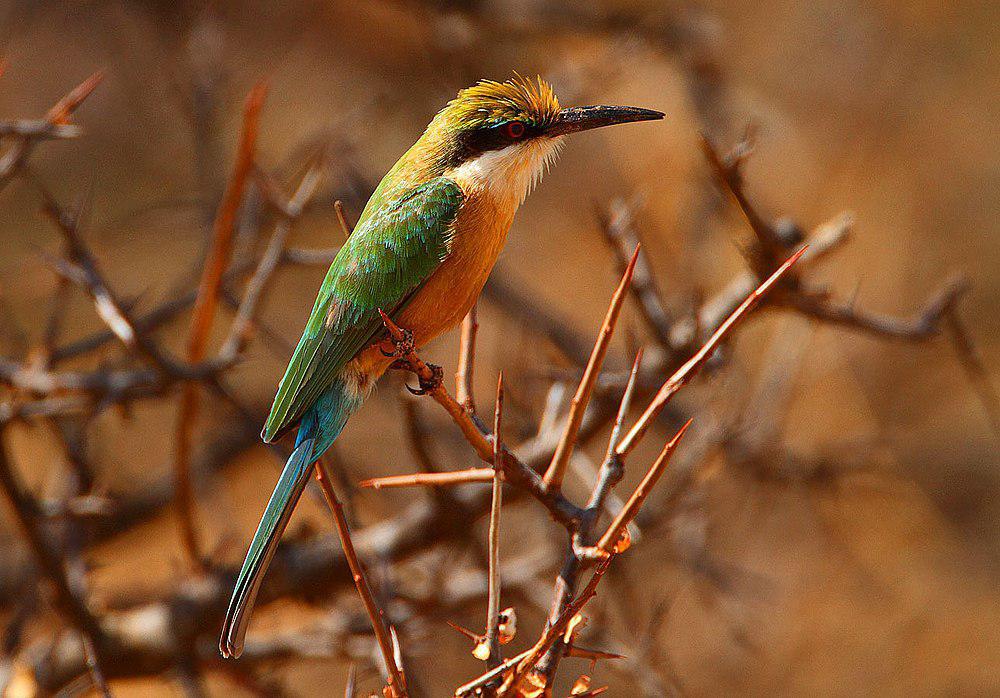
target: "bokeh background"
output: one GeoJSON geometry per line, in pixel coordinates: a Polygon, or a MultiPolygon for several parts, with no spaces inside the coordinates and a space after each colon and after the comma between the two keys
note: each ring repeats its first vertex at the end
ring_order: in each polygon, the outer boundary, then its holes
{"type": "MultiPolygon", "coordinates": [[[[747,188],[770,216],[791,218],[808,230],[846,210],[856,217],[851,241],[818,272],[838,294],[871,311],[908,317],[955,271],[973,281],[961,310],[994,381],[1000,356],[1000,168],[999,61],[1000,13],[995,2],[861,2],[830,0],[663,2],[453,1],[87,2],[7,2],[0,6],[0,117],[40,117],[59,96],[98,68],[107,77],[75,116],[85,135],[39,148],[31,167],[63,201],[88,200],[85,235],[117,289],[142,309],[193,283],[232,161],[244,95],[262,77],[270,84],[258,147],[260,164],[288,185],[319,146],[331,153],[322,190],[292,238],[297,247],[327,247],[340,243],[331,202],[342,198],[353,220],[371,187],[456,90],[480,78],[539,73],[551,81],[564,104],[632,104],[666,111],[667,120],[578,136],[520,212],[495,275],[528,293],[587,338],[595,332],[618,273],[594,213],[617,197],[637,201],[637,222],[662,289],[678,308],[718,289],[745,265],[739,250],[751,234],[733,208],[717,195],[697,140],[701,131],[727,149],[752,122],[758,147],[746,166],[747,188]]],[[[785,358],[796,379],[780,428],[780,447],[844,465],[826,477],[767,476],[718,449],[690,484],[677,513],[642,537],[614,589],[632,589],[631,618],[608,603],[592,622],[599,642],[645,660],[662,688],[643,687],[634,672],[601,662],[594,674],[617,697],[672,688],[686,694],[983,695],[1000,691],[1000,517],[997,437],[947,341],[889,342],[770,311],[742,329],[723,367],[693,385],[683,403],[693,412],[735,402],[785,358]],[[692,535],[727,574],[707,574],[684,555],[692,535]]],[[[0,191],[0,336],[5,354],[16,355],[37,340],[56,281],[38,253],[60,249],[34,189],[17,179],[0,191]]],[[[103,489],[124,496],[169,476],[174,399],[104,413],[89,426],[88,450],[103,489]]],[[[174,518],[167,512],[122,535],[87,549],[91,592],[98,606],[153,596],[174,584],[183,565],[174,518]]],[[[520,430],[528,435],[544,398],[545,369],[566,361],[508,312],[487,301],[482,305],[477,387],[486,413],[498,368],[507,372],[520,430]]],[[[272,454],[248,443],[222,470],[199,482],[200,520],[213,555],[232,564],[240,557],[280,466],[272,454]]],[[[398,382],[388,380],[341,439],[338,455],[351,479],[416,469],[402,432],[398,382]]],[[[434,615],[403,633],[427,695],[445,695],[480,671],[463,640],[434,615]]],[[[562,541],[526,502],[513,507],[505,555],[536,549],[543,557],[537,584],[518,596],[524,648],[537,636],[562,541]]],[[[295,267],[282,270],[262,316],[285,341],[296,340],[324,271],[295,267]]],[[[35,494],[58,490],[63,456],[41,428],[20,425],[11,431],[10,451],[35,494]]],[[[295,695],[341,694],[349,662],[322,657],[269,664],[264,670],[295,695]]],[[[230,382],[248,402],[265,411],[288,353],[257,343],[230,382]]],[[[261,609],[253,633],[303,627],[324,608],[281,602],[261,609]]],[[[353,496],[356,526],[378,521],[423,492],[405,490],[353,496]]],[[[170,674],[112,683],[119,695],[168,695],[192,689],[170,674]]],[[[87,298],[75,296],[66,322],[67,339],[101,328],[87,298]]],[[[317,499],[307,497],[291,526],[294,536],[330,528],[317,499]]],[[[13,567],[28,558],[7,512],[0,519],[0,556],[13,567]]],[[[457,337],[449,334],[423,353],[453,371],[457,337]]],[[[211,696],[244,691],[210,666],[200,687],[211,696]]],[[[36,642],[58,633],[59,622],[42,614],[26,631],[36,642]]],[[[226,425],[226,410],[209,408],[198,426],[205,438],[226,425]]],[[[472,627],[482,624],[483,603],[471,603],[447,617],[472,627]]],[[[404,588],[416,570],[373,563],[381,576],[404,588]]],[[[455,430],[429,405],[420,404],[444,441],[456,446],[455,430]]],[[[186,324],[159,335],[168,347],[181,348],[186,324]]],[[[7,592],[0,621],[13,622],[17,593],[7,592]]],[[[608,362],[627,365],[624,332],[608,362]]],[[[641,321],[631,307],[624,322],[642,339],[641,321]]],[[[586,664],[567,659],[563,674],[584,672],[586,664]]]]}

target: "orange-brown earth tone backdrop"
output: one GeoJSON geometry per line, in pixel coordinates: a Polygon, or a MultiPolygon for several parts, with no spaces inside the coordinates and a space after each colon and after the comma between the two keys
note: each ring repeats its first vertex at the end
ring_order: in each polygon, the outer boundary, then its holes
{"type": "MultiPolygon", "coordinates": [[[[699,130],[731,145],[752,119],[759,145],[747,168],[748,187],[770,214],[788,214],[809,228],[846,209],[857,216],[853,239],[822,271],[834,288],[872,310],[907,315],[954,270],[975,283],[963,310],[995,381],[1000,360],[1000,113],[999,11],[995,2],[859,2],[824,0],[682,3],[559,3],[540,0],[461,2],[92,2],[8,2],[0,7],[0,54],[8,63],[0,84],[0,117],[39,117],[59,95],[100,67],[107,79],[77,113],[83,137],[40,147],[32,166],[65,202],[91,195],[86,235],[117,289],[151,306],[197,265],[233,153],[243,96],[263,76],[270,84],[259,143],[260,161],[272,171],[295,176],[318,139],[335,141],[330,177],[317,205],[293,234],[295,245],[321,247],[340,241],[330,203],[339,196],[356,217],[365,191],[416,137],[442,102],[476,78],[541,73],[566,103],[632,103],[666,111],[665,122],[597,132],[577,138],[522,209],[495,274],[532,292],[587,335],[594,332],[616,277],[593,212],[614,197],[642,195],[640,224],[662,287],[682,298],[694,287],[713,292],[743,265],[738,249],[749,233],[734,212],[706,221],[703,197],[708,170],[698,148],[699,130]],[[638,19],[599,30],[559,17],[582,9],[591,17],[645,17],[674,28],[658,45],[638,19]],[[721,96],[699,106],[691,68],[707,55],[717,62],[721,96]]],[[[1000,692],[1000,503],[997,441],[947,342],[888,343],[830,328],[805,329],[806,348],[784,432],[791,447],[806,454],[836,448],[865,467],[821,484],[762,478],[721,459],[698,477],[691,496],[710,551],[739,572],[741,582],[721,591],[675,562],[685,517],[648,535],[631,552],[627,574],[644,620],[658,603],[667,608],[655,637],[685,693],[894,694],[983,694],[1000,692]]],[[[37,339],[54,280],[37,253],[59,245],[32,189],[17,180],[0,192],[0,291],[11,316],[37,339]]],[[[91,443],[101,481],[119,492],[140,487],[169,470],[174,401],[101,416],[91,443]]],[[[165,517],[92,550],[92,591],[99,603],[169,587],[183,562],[173,517],[165,517]]],[[[279,464],[263,448],[249,450],[198,491],[207,542],[221,559],[238,559],[273,483],[279,464]]],[[[403,444],[395,384],[386,384],[344,433],[340,453],[353,478],[412,471],[416,466],[403,444]]],[[[477,383],[484,406],[498,369],[506,369],[525,416],[538,409],[539,389],[523,365],[547,361],[516,321],[484,305],[477,383]]],[[[412,640],[413,669],[434,695],[443,695],[480,671],[463,640],[437,619],[412,640]]],[[[775,328],[801,322],[773,312],[740,333],[729,371],[699,382],[685,399],[707,403],[751,386],[775,328]]],[[[284,269],[263,311],[267,321],[290,341],[297,338],[323,271],[284,269]]],[[[19,427],[11,440],[20,471],[36,492],[45,492],[61,469],[58,451],[35,431],[19,427]]],[[[348,666],[334,660],[290,662],[273,670],[300,695],[340,694],[348,666]]],[[[285,363],[258,343],[232,381],[247,400],[263,409],[285,363]]],[[[538,540],[545,551],[559,552],[558,532],[542,523],[512,530],[501,551],[513,555],[538,540]]],[[[360,493],[358,522],[376,521],[419,492],[360,493]]],[[[253,632],[292,628],[313,612],[281,602],[261,610],[253,632]]],[[[114,682],[117,695],[156,695],[180,691],[170,680],[114,682]]],[[[66,332],[73,337],[99,326],[86,299],[76,297],[66,332]]],[[[6,510],[0,522],[3,559],[23,559],[25,553],[6,510]]],[[[317,501],[307,497],[291,528],[330,526],[317,501]]],[[[425,356],[453,371],[457,339],[452,334],[425,350],[425,356]]],[[[634,684],[601,664],[594,679],[612,684],[611,695],[633,695],[634,684]]],[[[525,608],[517,647],[527,647],[540,628],[541,612],[525,608]]],[[[237,688],[209,672],[208,693],[232,695],[237,688]]],[[[484,605],[478,603],[455,621],[480,626],[484,605]]],[[[433,411],[434,422],[451,441],[455,431],[433,411]]],[[[615,366],[624,365],[624,341],[611,352],[615,366]]],[[[15,351],[19,341],[4,330],[4,352],[15,351]]],[[[586,667],[577,661],[562,670],[567,676],[586,667]]],[[[212,409],[198,429],[212,429],[212,409]]],[[[511,507],[511,520],[531,505],[511,507]]]]}

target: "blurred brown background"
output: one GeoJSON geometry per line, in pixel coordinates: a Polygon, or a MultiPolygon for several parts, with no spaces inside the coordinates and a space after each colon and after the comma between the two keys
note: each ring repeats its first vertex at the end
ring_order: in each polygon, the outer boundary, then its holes
{"type": "MultiPolygon", "coordinates": [[[[259,146],[261,164],[290,183],[321,143],[333,152],[322,192],[292,239],[304,248],[339,244],[331,202],[340,197],[353,220],[370,188],[457,89],[483,77],[503,79],[513,70],[549,78],[564,104],[634,104],[665,111],[664,123],[605,130],[577,138],[522,209],[495,274],[533,294],[588,338],[595,332],[617,275],[593,211],[617,197],[642,197],[638,223],[663,290],[682,308],[696,289],[710,294],[744,266],[738,249],[750,232],[729,203],[720,211],[697,139],[703,131],[727,149],[753,121],[758,148],[746,166],[747,188],[770,216],[790,216],[808,230],[847,209],[857,218],[851,242],[819,271],[839,294],[872,311],[908,317],[954,271],[975,284],[961,308],[989,369],[1000,365],[1000,228],[999,12],[995,2],[870,2],[798,0],[743,2],[556,2],[544,0],[181,3],[149,2],[9,2],[0,7],[0,54],[8,63],[0,84],[0,117],[36,117],[94,69],[105,68],[106,80],[77,112],[82,138],[42,146],[31,160],[34,170],[64,202],[91,198],[84,233],[117,289],[146,308],[194,277],[232,160],[243,97],[262,76],[270,83],[259,146]]],[[[629,644],[653,622],[654,665],[683,693],[966,695],[1000,693],[1000,515],[996,438],[947,341],[887,342],[770,311],[742,329],[726,368],[698,381],[683,398],[691,412],[752,390],[778,334],[794,332],[802,348],[782,442],[800,454],[838,454],[851,467],[826,479],[764,477],[719,455],[692,483],[681,512],[630,551],[626,576],[636,593],[635,619],[602,619],[626,655],[644,652],[629,644]],[[683,561],[688,528],[732,574],[731,583],[715,583],[683,561]]],[[[37,251],[59,249],[34,189],[16,180],[0,192],[0,285],[4,354],[16,353],[36,341],[55,281],[37,251]]],[[[127,416],[105,412],[91,428],[89,451],[107,490],[127,493],[170,472],[172,403],[145,403],[127,416]]],[[[92,592],[100,605],[170,587],[181,564],[173,517],[166,515],[89,550],[92,592]]],[[[215,554],[233,563],[240,557],[280,465],[263,448],[250,448],[217,476],[199,483],[200,519],[215,554]]],[[[486,302],[482,310],[477,386],[486,413],[497,369],[507,370],[523,429],[529,430],[544,394],[536,372],[554,360],[516,320],[486,302]]],[[[398,384],[387,381],[340,440],[339,455],[352,479],[416,469],[399,427],[398,384]]],[[[431,695],[445,695],[480,671],[462,639],[437,618],[409,637],[415,671],[431,695]]],[[[297,338],[323,270],[293,268],[282,271],[262,315],[288,342],[297,338]]],[[[10,441],[22,475],[37,494],[57,487],[61,456],[39,430],[18,426],[10,441]]],[[[294,695],[341,695],[347,664],[335,658],[277,663],[269,668],[294,695]]],[[[264,411],[288,354],[255,345],[231,382],[247,401],[264,411]]],[[[540,588],[549,584],[562,542],[526,502],[510,510],[538,520],[505,540],[511,556],[537,544],[551,555],[540,588]]],[[[421,491],[357,494],[357,525],[377,521],[421,491]]],[[[252,633],[289,629],[315,612],[281,601],[259,612],[252,633]]],[[[181,693],[174,676],[112,683],[120,696],[181,693]]],[[[616,697],[641,693],[635,676],[602,663],[594,674],[616,697]]],[[[100,327],[88,300],[75,295],[65,334],[69,339],[100,327]]],[[[291,528],[330,528],[318,501],[307,497],[291,528]]],[[[0,520],[3,560],[24,560],[25,553],[7,516],[0,520]]],[[[423,353],[452,372],[457,339],[449,335],[423,353]]],[[[523,601],[523,647],[536,638],[543,612],[523,601]]],[[[204,689],[213,696],[242,690],[211,670],[204,689]]],[[[481,625],[481,602],[451,620],[481,625]]],[[[453,428],[428,405],[428,418],[454,441],[453,428]]],[[[223,417],[210,407],[198,429],[209,433],[223,417]]],[[[608,362],[625,366],[625,341],[619,341],[608,362]]],[[[39,619],[29,632],[42,639],[54,626],[39,619]]],[[[162,339],[180,348],[185,324],[162,339]]],[[[633,309],[625,320],[641,332],[633,309]]]]}

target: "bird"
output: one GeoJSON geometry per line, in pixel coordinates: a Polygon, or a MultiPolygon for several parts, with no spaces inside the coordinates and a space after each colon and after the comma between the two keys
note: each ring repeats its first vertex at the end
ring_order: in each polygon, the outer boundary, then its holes
{"type": "Polygon", "coordinates": [[[552,87],[539,76],[532,80],[517,74],[503,81],[483,80],[458,92],[433,118],[423,133],[382,178],[326,274],[303,332],[280,383],[261,436],[269,444],[297,427],[296,442],[264,511],[239,572],[221,633],[220,653],[227,658],[241,655],[256,595],[285,528],[319,458],[329,448],[394,359],[381,347],[385,332],[382,311],[409,334],[418,348],[459,323],[474,305],[506,241],[515,213],[557,156],[567,135],[605,126],[664,118],[663,112],[635,107],[597,106],[561,108],[552,87]]]}

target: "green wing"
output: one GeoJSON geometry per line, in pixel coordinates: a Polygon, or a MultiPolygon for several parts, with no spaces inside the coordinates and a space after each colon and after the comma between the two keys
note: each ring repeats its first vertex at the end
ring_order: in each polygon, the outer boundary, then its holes
{"type": "Polygon", "coordinates": [[[272,441],[294,425],[330,384],[341,368],[369,343],[382,328],[378,308],[390,314],[397,312],[410,296],[437,268],[449,252],[454,222],[464,197],[458,185],[450,179],[435,178],[382,205],[370,207],[333,262],[326,276],[305,329],[282,379],[262,435],[265,441],[272,441]]]}

